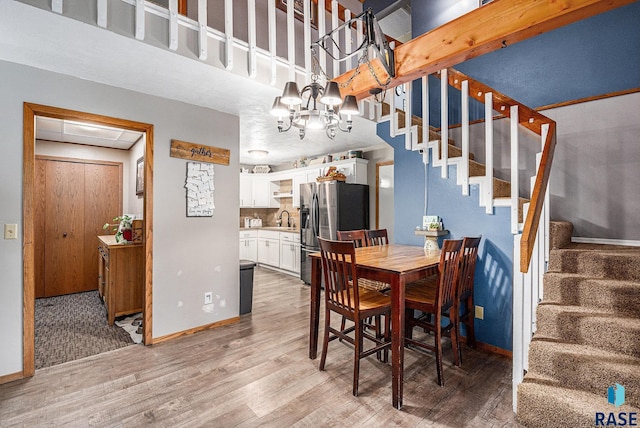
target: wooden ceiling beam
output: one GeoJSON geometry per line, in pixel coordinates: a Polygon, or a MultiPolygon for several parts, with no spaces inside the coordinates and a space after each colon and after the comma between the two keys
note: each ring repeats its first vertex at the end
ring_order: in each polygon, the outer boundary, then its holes
{"type": "MultiPolygon", "coordinates": [[[[637,0],[494,0],[494,1],[395,48],[396,76],[388,87],[394,87],[432,73],[442,69],[454,66],[465,61],[586,18],[635,2],[637,0]]],[[[380,86],[365,65],[357,76],[353,77],[353,69],[334,79],[343,84],[352,78],[351,82],[345,87],[341,89],[342,95],[354,95],[359,99],[369,96],[369,90],[380,86]]],[[[370,61],[379,81],[385,82],[387,75],[378,59],[370,61]]]]}

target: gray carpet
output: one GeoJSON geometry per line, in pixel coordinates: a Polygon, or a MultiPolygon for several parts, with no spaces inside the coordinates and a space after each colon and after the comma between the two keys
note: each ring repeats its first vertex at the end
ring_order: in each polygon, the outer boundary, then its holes
{"type": "Polygon", "coordinates": [[[86,292],[54,297],[36,299],[35,308],[35,365],[36,369],[44,368],[134,344],[129,334],[120,327],[108,325],[106,310],[100,299],[97,291],[86,292]]]}

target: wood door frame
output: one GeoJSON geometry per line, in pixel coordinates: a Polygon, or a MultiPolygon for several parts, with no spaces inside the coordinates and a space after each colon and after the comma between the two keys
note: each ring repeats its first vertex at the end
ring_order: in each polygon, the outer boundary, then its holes
{"type": "Polygon", "coordinates": [[[153,217],[153,186],[154,126],[150,124],[43,105],[25,102],[23,106],[23,366],[22,377],[29,377],[35,374],[35,274],[34,237],[34,195],[35,173],[35,117],[39,116],[88,122],[146,133],[144,176],[144,202],[143,206],[145,267],[144,272],[144,345],[152,345],[152,291],[153,241],[152,227],[153,217]]]}
{"type": "Polygon", "coordinates": [[[376,220],[375,229],[379,229],[379,193],[380,171],[380,167],[385,166],[393,165],[395,161],[391,160],[389,161],[385,161],[376,163],[376,177],[375,198],[376,196],[375,205],[375,214],[376,220]]]}

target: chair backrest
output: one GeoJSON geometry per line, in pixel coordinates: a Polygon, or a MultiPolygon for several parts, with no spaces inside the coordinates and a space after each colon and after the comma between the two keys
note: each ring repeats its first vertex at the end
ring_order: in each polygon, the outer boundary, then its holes
{"type": "Polygon", "coordinates": [[[364,247],[367,246],[367,240],[365,230],[352,230],[348,231],[337,231],[337,237],[339,241],[353,241],[356,248],[364,247]]]}
{"type": "Polygon", "coordinates": [[[367,238],[368,246],[381,245],[385,245],[389,244],[387,229],[378,229],[376,230],[367,230],[366,233],[367,238]]]}
{"type": "Polygon", "coordinates": [[[355,246],[353,241],[335,241],[318,238],[320,244],[322,265],[323,272],[325,283],[325,302],[328,307],[338,308],[343,311],[354,313],[359,307],[359,297],[357,279],[355,265],[355,246]]]}
{"type": "Polygon", "coordinates": [[[459,288],[458,293],[461,299],[467,298],[473,294],[474,276],[477,258],[479,244],[481,240],[481,237],[465,237],[463,241],[460,256],[459,288]]]}
{"type": "Polygon", "coordinates": [[[437,293],[437,304],[443,311],[453,307],[456,302],[458,282],[459,268],[460,264],[459,256],[461,249],[463,240],[444,240],[441,252],[441,256],[439,264],[439,285],[437,293]]]}

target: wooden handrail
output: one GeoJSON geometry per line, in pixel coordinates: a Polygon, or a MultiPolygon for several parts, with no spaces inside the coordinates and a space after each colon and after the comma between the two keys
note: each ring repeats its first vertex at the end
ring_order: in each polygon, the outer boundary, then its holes
{"type": "Polygon", "coordinates": [[[484,104],[484,94],[490,91],[493,95],[493,110],[498,112],[507,117],[511,115],[510,107],[517,105],[518,109],[519,124],[526,127],[541,137],[546,132],[541,159],[531,197],[530,204],[524,224],[520,247],[520,272],[527,273],[532,255],[548,184],[556,142],[556,124],[553,120],[482,83],[475,80],[456,70],[449,68],[447,72],[448,84],[460,91],[464,80],[469,81],[469,96],[484,104]]]}

